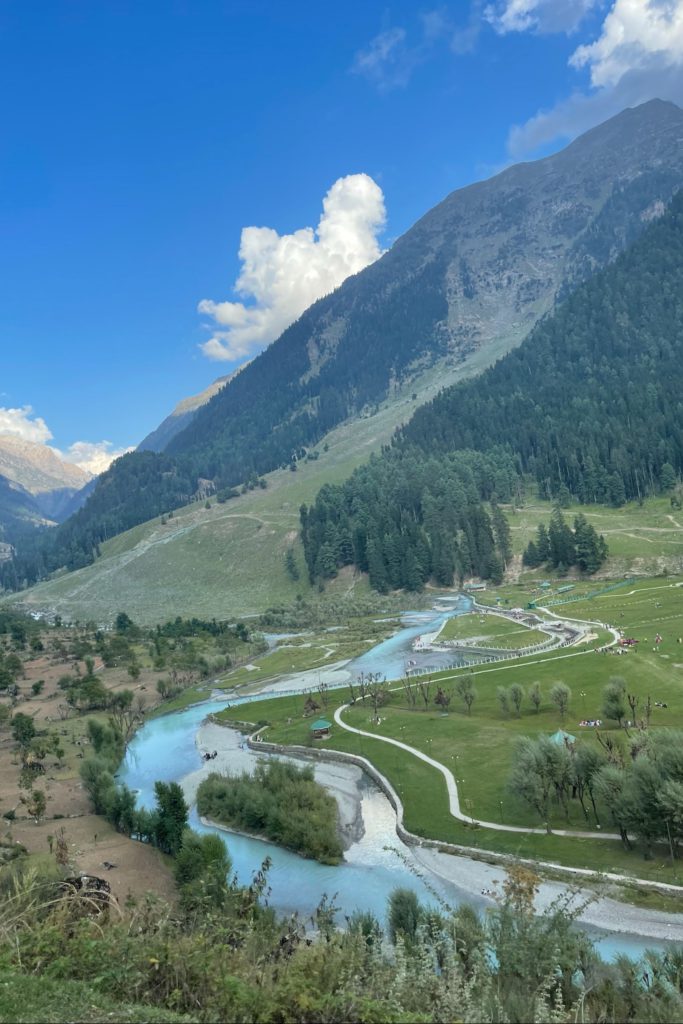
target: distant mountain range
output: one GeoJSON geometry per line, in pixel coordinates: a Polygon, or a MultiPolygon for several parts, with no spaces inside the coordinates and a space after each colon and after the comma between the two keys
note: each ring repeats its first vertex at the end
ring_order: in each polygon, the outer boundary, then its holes
{"type": "Polygon", "coordinates": [[[91,473],[61,458],[58,453],[46,445],[33,443],[14,435],[0,433],[0,474],[13,483],[18,485],[31,496],[36,507],[45,518],[59,521],[72,510],[73,497],[94,477],[91,473]]]}
{"type": "Polygon", "coordinates": [[[683,181],[683,111],[671,103],[654,101],[624,112],[580,137],[563,151],[539,161],[517,165],[488,180],[454,192],[403,235],[381,259],[314,304],[264,352],[229,381],[224,381],[178,433],[162,427],[142,444],[162,451],[137,451],[118,460],[99,480],[84,507],[55,532],[50,551],[21,569],[22,580],[60,566],[75,567],[91,559],[100,541],[192,499],[208,482],[217,488],[229,487],[274,468],[296,462],[336,424],[370,414],[399,391],[416,390],[428,376],[446,386],[470,367],[480,369],[519,344],[554,304],[626,249],[663,210],[683,181]]]}

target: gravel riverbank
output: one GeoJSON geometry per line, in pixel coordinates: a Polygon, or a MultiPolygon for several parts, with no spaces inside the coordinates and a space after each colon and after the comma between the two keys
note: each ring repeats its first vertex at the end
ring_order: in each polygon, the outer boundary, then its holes
{"type": "MultiPolygon", "coordinates": [[[[386,798],[355,765],[327,762],[314,764],[315,778],[338,802],[341,829],[347,861],[371,864],[385,862],[391,848],[399,852],[408,869],[423,876],[428,883],[436,884],[447,899],[468,901],[482,908],[494,905],[493,898],[482,893],[493,889],[505,876],[504,868],[464,856],[445,854],[425,847],[405,846],[395,833],[395,813],[386,798]]],[[[640,907],[595,894],[591,889],[579,889],[574,897],[577,905],[587,903],[578,918],[581,925],[617,934],[638,936],[647,940],[683,942],[683,915],[640,907]]],[[[238,731],[206,721],[198,730],[196,741],[199,751],[217,751],[217,756],[183,779],[182,784],[187,800],[194,801],[198,784],[213,771],[253,771],[260,755],[248,748],[243,735],[238,731]]],[[[537,910],[542,911],[571,889],[565,882],[542,881],[536,901],[537,910]]],[[[286,757],[290,761],[298,763],[305,759],[286,757]]]]}
{"type": "MultiPolygon", "coordinates": [[[[199,783],[213,772],[253,772],[261,755],[249,749],[242,734],[236,730],[206,721],[197,732],[196,743],[200,752],[217,752],[217,757],[203,763],[201,767],[180,781],[187,800],[194,803],[199,783]]],[[[364,778],[364,772],[353,764],[335,763],[314,763],[315,778],[337,801],[339,813],[339,831],[345,851],[360,840],[364,832],[361,801],[364,778]]],[[[312,764],[308,759],[285,756],[280,759],[299,764],[312,764]]]]}
{"type": "MultiPolygon", "coordinates": [[[[577,918],[581,924],[611,932],[640,936],[646,939],[683,942],[683,915],[644,908],[615,900],[605,896],[598,896],[590,889],[579,889],[574,898],[574,905],[578,906],[592,899],[577,918]]],[[[502,882],[505,873],[502,867],[464,857],[445,854],[426,848],[416,848],[413,852],[421,865],[430,873],[471,893],[482,894],[482,890],[493,890],[496,882],[502,882]]],[[[536,899],[536,908],[542,912],[571,889],[565,882],[543,881],[536,899]]],[[[482,897],[492,907],[493,901],[492,897],[482,897]]]]}

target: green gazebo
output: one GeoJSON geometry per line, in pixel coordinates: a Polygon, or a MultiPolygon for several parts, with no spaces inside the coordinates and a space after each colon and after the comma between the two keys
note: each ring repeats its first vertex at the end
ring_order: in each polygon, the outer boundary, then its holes
{"type": "Polygon", "coordinates": [[[326,720],[321,718],[311,724],[310,729],[314,739],[321,739],[328,738],[331,733],[331,723],[326,720]]]}

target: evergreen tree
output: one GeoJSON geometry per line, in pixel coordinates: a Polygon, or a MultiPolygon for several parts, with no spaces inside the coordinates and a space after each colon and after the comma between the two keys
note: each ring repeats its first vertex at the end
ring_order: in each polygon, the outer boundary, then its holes
{"type": "Polygon", "coordinates": [[[504,567],[510,562],[512,555],[511,535],[508,521],[498,504],[492,501],[492,509],[491,514],[492,526],[497,548],[504,567]]]}
{"type": "Polygon", "coordinates": [[[543,564],[549,561],[551,556],[551,551],[550,542],[547,529],[543,523],[540,523],[537,528],[537,537],[536,546],[538,554],[539,564],[543,564]]]}
{"type": "Polygon", "coordinates": [[[677,480],[674,468],[670,462],[665,462],[662,466],[660,472],[660,487],[663,493],[667,493],[673,490],[676,485],[677,480]]]}
{"type": "Polygon", "coordinates": [[[568,567],[574,564],[576,560],[573,534],[565,521],[559,506],[555,506],[552,513],[548,533],[550,552],[550,563],[556,567],[568,567]]]}

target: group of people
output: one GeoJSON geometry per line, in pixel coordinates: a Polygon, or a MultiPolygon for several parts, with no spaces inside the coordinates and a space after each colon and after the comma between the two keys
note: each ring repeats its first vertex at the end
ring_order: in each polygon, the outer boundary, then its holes
{"type": "Polygon", "coordinates": [[[601,719],[591,720],[584,720],[579,721],[579,727],[601,727],[603,723],[601,719]]]}
{"type": "Polygon", "coordinates": [[[214,750],[213,752],[203,752],[202,756],[204,761],[208,761],[217,758],[217,751],[214,750]]]}

